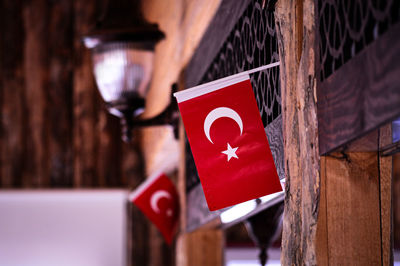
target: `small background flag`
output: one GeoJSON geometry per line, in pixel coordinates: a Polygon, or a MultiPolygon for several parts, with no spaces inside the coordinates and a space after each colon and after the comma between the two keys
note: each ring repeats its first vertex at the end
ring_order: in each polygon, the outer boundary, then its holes
{"type": "Polygon", "coordinates": [[[168,244],[171,244],[174,235],[177,228],[179,216],[179,198],[174,185],[165,174],[158,174],[148,178],[143,184],[142,184],[131,194],[130,199],[155,225],[159,230],[168,244]]]}
{"type": "Polygon", "coordinates": [[[268,142],[261,119],[248,74],[242,74],[229,77],[175,93],[182,118],[195,162],[208,205],[210,210],[215,210],[274,193],[282,190],[268,142]]]}

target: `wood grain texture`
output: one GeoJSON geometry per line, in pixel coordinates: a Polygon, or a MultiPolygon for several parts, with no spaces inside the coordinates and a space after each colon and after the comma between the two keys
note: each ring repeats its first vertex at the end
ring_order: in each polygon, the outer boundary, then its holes
{"type": "Polygon", "coordinates": [[[394,247],[395,249],[399,249],[400,245],[400,153],[398,153],[393,156],[393,237],[394,247]]]}
{"type": "MultiPolygon", "coordinates": [[[[347,152],[343,151],[321,157],[321,187],[320,210],[318,218],[317,237],[317,261],[319,265],[348,265],[351,261],[351,265],[389,265],[393,264],[392,242],[392,157],[379,157],[377,152],[347,152]]],[[[389,124],[379,129],[375,139],[376,145],[383,146],[391,142],[391,129],[389,124]]]]}
{"type": "MultiPolygon", "coordinates": [[[[379,166],[380,188],[380,208],[381,230],[382,263],[382,265],[393,265],[393,227],[392,223],[393,215],[393,208],[392,204],[393,200],[393,160],[392,156],[384,157],[379,156],[378,161],[379,166]]],[[[379,129],[379,146],[383,147],[391,143],[392,143],[391,124],[387,124],[379,129]]]]}
{"type": "Polygon", "coordinates": [[[321,155],[320,162],[320,168],[321,170],[320,179],[321,177],[320,190],[319,211],[317,223],[316,240],[316,253],[317,265],[329,265],[328,237],[327,218],[327,212],[328,212],[327,208],[326,183],[327,183],[326,178],[326,157],[321,155]]]}
{"type": "Polygon", "coordinates": [[[27,159],[25,155],[26,151],[26,144],[24,136],[26,131],[26,119],[25,115],[26,109],[25,92],[24,90],[25,80],[23,72],[24,60],[24,46],[25,38],[22,11],[22,1],[16,1],[11,0],[0,2],[1,6],[1,23],[0,25],[2,34],[0,36],[1,44],[1,84],[1,96],[0,100],[1,106],[1,170],[1,187],[10,188],[16,186],[22,187],[25,173],[27,170],[25,166],[27,159]]]}
{"type": "Polygon", "coordinates": [[[400,68],[398,63],[400,59],[400,53],[397,48],[400,44],[400,23],[398,23],[329,77],[318,88],[318,115],[320,146],[320,153],[324,154],[363,135],[400,115],[400,92],[399,85],[400,68]]]}
{"type": "Polygon", "coordinates": [[[28,170],[25,176],[26,180],[26,186],[41,187],[49,186],[48,161],[48,144],[46,111],[47,103],[46,87],[47,61],[46,55],[47,45],[45,37],[46,33],[48,7],[44,1],[35,1],[35,3],[31,2],[25,2],[23,9],[24,24],[25,30],[24,65],[24,75],[26,79],[25,90],[25,96],[27,112],[24,114],[27,118],[27,130],[28,134],[25,135],[27,139],[27,152],[31,157],[26,166],[28,170]]]}
{"type": "Polygon", "coordinates": [[[205,266],[203,265],[222,266],[223,264],[223,247],[224,239],[222,231],[214,229],[215,230],[200,230],[187,234],[181,235],[178,240],[177,247],[177,265],[180,266],[205,266]]]}
{"type": "Polygon", "coordinates": [[[3,158],[1,162],[3,177],[3,183],[5,187],[27,187],[72,186],[72,163],[72,125],[70,104],[72,91],[71,86],[71,72],[72,42],[72,13],[70,1],[62,1],[49,4],[45,1],[13,1],[2,1],[4,16],[2,16],[2,24],[5,28],[2,35],[2,44],[1,49],[3,54],[1,83],[4,90],[2,94],[2,139],[3,143],[1,151],[3,158]],[[16,82],[15,76],[20,81],[16,82]]]}
{"type": "Polygon", "coordinates": [[[100,96],[96,90],[94,79],[87,77],[92,77],[91,60],[90,51],[85,48],[80,38],[89,31],[90,27],[95,23],[96,15],[96,0],[89,1],[74,1],[74,12],[80,15],[75,17],[74,30],[76,34],[74,38],[75,61],[73,85],[74,89],[73,100],[73,114],[76,124],[74,127],[74,150],[76,153],[74,157],[74,185],[78,187],[88,187],[98,185],[94,178],[96,175],[96,150],[98,138],[98,131],[96,131],[97,123],[99,119],[98,114],[99,103],[101,104],[100,96]]]}
{"type": "MultiPolygon", "coordinates": [[[[381,252],[380,211],[379,198],[380,194],[379,185],[379,174],[377,164],[377,154],[373,152],[371,153],[349,153],[342,159],[331,157],[326,157],[326,172],[321,174],[326,175],[327,216],[329,265],[347,265],[350,261],[352,265],[381,265],[381,252]]],[[[335,157],[340,155],[333,154],[335,157]]]]}
{"type": "Polygon", "coordinates": [[[45,88],[47,92],[47,106],[46,106],[48,129],[47,128],[48,144],[48,156],[50,187],[71,187],[73,182],[73,128],[72,104],[73,90],[72,82],[73,70],[73,63],[71,59],[74,53],[73,46],[73,6],[72,1],[55,1],[47,4],[50,8],[48,18],[48,32],[43,38],[49,40],[45,52],[48,58],[46,59],[48,67],[47,74],[47,85],[45,88]]]}
{"type": "Polygon", "coordinates": [[[315,26],[314,1],[278,1],[275,10],[276,23],[278,35],[281,72],[282,109],[286,181],[285,192],[285,207],[283,224],[282,247],[281,261],[283,265],[316,265],[316,251],[315,240],[320,191],[319,158],[316,109],[315,56],[315,26]]]}

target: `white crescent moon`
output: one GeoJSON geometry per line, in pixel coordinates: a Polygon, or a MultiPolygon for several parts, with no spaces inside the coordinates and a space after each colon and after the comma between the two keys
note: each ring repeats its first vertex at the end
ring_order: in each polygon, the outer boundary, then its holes
{"type": "Polygon", "coordinates": [[[171,195],[166,191],[164,190],[160,190],[156,192],[152,195],[152,196],[150,200],[150,204],[152,209],[157,213],[161,212],[158,206],[158,201],[162,198],[164,198],[171,199],[171,195]]]}
{"type": "Polygon", "coordinates": [[[210,136],[210,129],[215,120],[219,118],[225,117],[230,118],[235,121],[238,125],[240,129],[240,134],[242,134],[243,130],[243,123],[241,118],[237,112],[230,108],[224,107],[219,107],[214,109],[207,115],[207,116],[204,122],[204,131],[207,138],[212,144],[213,142],[210,136]]]}

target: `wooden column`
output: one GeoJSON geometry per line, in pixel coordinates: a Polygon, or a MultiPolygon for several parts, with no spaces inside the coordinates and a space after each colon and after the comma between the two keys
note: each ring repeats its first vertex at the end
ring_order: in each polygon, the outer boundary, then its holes
{"type": "Polygon", "coordinates": [[[286,184],[285,191],[285,204],[283,228],[281,261],[283,265],[312,265],[316,264],[315,240],[316,224],[318,212],[319,192],[320,186],[318,138],[316,104],[315,52],[314,47],[315,38],[314,1],[292,1],[282,0],[277,3],[275,11],[281,66],[281,82],[284,144],[286,184]]]}

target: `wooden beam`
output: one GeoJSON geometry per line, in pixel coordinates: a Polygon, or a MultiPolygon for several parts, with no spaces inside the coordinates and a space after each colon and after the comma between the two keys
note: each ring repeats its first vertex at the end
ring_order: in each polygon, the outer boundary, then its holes
{"type": "Polygon", "coordinates": [[[400,23],[397,23],[375,41],[321,83],[318,89],[318,115],[320,146],[320,154],[325,154],[344,144],[354,140],[392,120],[400,115],[400,91],[398,81],[400,74],[400,53],[398,49],[400,45],[400,23]]]}
{"type": "Polygon", "coordinates": [[[217,15],[213,17],[199,45],[185,70],[185,78],[186,76],[185,85],[188,88],[199,85],[201,79],[225,42],[235,24],[236,24],[239,18],[248,6],[250,2],[249,0],[235,1],[225,1],[221,1],[221,4],[216,12],[217,15]]]}
{"type": "Polygon", "coordinates": [[[276,6],[275,13],[279,44],[279,50],[281,66],[281,81],[285,167],[286,180],[285,193],[285,207],[283,225],[282,248],[281,261],[283,265],[301,265],[305,263],[312,265],[316,264],[315,245],[316,224],[318,212],[320,182],[319,178],[319,158],[316,109],[315,56],[315,30],[314,1],[292,1],[280,0],[276,6]]]}

